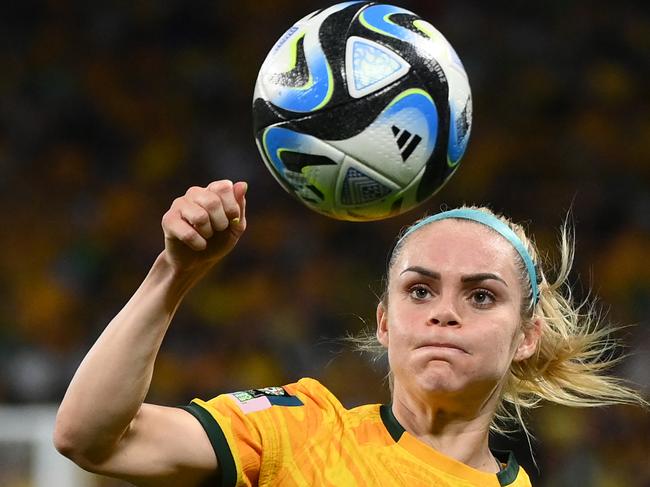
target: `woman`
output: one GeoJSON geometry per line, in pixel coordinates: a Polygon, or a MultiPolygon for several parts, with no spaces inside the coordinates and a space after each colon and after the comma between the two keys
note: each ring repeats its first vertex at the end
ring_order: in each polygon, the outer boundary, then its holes
{"type": "MultiPolygon", "coordinates": [[[[128,480],[138,485],[205,485],[470,486],[531,485],[512,454],[501,455],[488,449],[489,429],[502,430],[500,419],[521,418],[521,410],[546,400],[577,407],[621,403],[645,404],[639,395],[602,373],[612,363],[599,361],[609,346],[589,315],[580,315],[558,292],[570,268],[571,248],[563,232],[562,265],[556,283],[547,282],[533,246],[521,228],[483,209],[464,208],[426,218],[409,228],[398,241],[390,259],[386,291],[377,308],[376,341],[389,357],[392,397],[391,405],[367,405],[347,411],[322,384],[310,378],[282,387],[249,390],[219,396],[207,402],[196,399],[186,408],[169,408],[143,403],[150,384],[156,355],[169,324],[185,293],[234,248],[246,228],[245,182],[216,181],[205,188],[194,187],[174,202],[162,221],[166,245],[139,289],[103,332],[76,372],[58,412],[54,441],[58,450],[88,470],[128,480]]],[[[360,337],[360,348],[373,349],[376,345],[360,337]]]]}

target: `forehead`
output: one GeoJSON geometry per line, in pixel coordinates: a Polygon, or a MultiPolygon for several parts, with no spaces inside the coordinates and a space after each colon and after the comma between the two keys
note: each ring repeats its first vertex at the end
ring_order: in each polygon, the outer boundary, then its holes
{"type": "Polygon", "coordinates": [[[400,270],[413,265],[425,265],[440,273],[451,269],[461,273],[496,272],[504,277],[517,278],[516,251],[506,239],[495,231],[483,224],[468,220],[446,219],[425,225],[406,238],[399,255],[393,267],[400,270]]]}

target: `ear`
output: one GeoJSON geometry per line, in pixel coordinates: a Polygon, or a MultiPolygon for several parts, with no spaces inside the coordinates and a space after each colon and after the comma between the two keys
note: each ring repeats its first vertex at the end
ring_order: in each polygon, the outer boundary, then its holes
{"type": "Polygon", "coordinates": [[[542,330],[545,325],[544,320],[540,318],[534,318],[522,331],[523,337],[517,349],[513,358],[513,361],[518,362],[525,360],[531,357],[536,351],[541,338],[542,330]]]}
{"type": "Polygon", "coordinates": [[[388,329],[388,325],[387,310],[382,300],[377,306],[376,316],[377,324],[377,332],[376,332],[378,341],[386,348],[388,348],[389,336],[388,329]]]}

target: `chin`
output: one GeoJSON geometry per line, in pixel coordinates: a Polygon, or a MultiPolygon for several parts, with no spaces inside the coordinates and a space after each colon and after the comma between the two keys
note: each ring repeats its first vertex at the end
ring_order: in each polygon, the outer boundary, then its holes
{"type": "Polygon", "coordinates": [[[431,394],[451,394],[461,392],[467,385],[467,383],[458,379],[453,372],[448,364],[442,364],[442,366],[436,364],[432,367],[430,366],[425,369],[417,379],[417,384],[423,392],[431,394]]]}

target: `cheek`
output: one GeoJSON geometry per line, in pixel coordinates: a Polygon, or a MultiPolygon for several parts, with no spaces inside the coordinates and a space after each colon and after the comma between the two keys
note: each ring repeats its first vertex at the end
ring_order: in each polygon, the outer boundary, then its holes
{"type": "Polygon", "coordinates": [[[388,341],[388,358],[392,368],[396,366],[400,367],[404,365],[413,341],[413,335],[412,331],[408,325],[409,321],[408,316],[405,316],[404,309],[395,314],[395,307],[391,307],[387,315],[388,341]]]}
{"type": "Polygon", "coordinates": [[[399,356],[403,355],[408,347],[409,341],[409,335],[394,321],[389,322],[388,333],[389,337],[388,346],[388,352],[389,358],[392,356],[399,356]]]}
{"type": "Polygon", "coordinates": [[[475,337],[474,342],[477,352],[481,359],[478,367],[484,367],[502,371],[509,368],[514,356],[517,346],[517,340],[518,334],[506,332],[506,328],[510,328],[505,324],[498,324],[493,328],[493,332],[487,337],[485,333],[475,337]]]}

